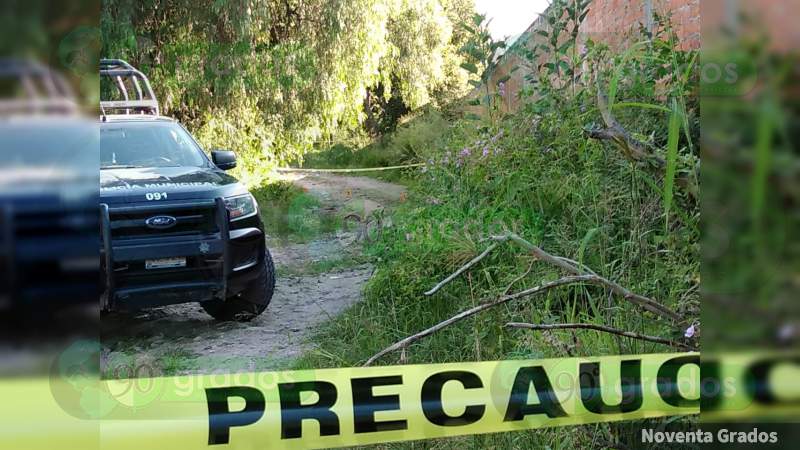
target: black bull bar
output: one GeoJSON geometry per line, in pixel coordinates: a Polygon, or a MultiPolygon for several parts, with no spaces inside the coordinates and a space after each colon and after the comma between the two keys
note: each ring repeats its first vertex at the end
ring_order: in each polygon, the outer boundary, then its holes
{"type": "Polygon", "coordinates": [[[179,204],[160,204],[140,206],[110,206],[104,202],[100,204],[102,252],[102,275],[104,287],[100,300],[100,310],[119,309],[123,310],[185,302],[188,296],[197,301],[205,301],[217,298],[226,299],[229,276],[232,272],[230,241],[229,214],[222,197],[211,200],[196,201],[179,204]],[[112,228],[111,213],[141,212],[145,211],[155,213],[213,206],[217,233],[181,239],[165,239],[151,240],[147,243],[129,243],[115,242],[112,238],[112,228]],[[115,264],[176,256],[189,257],[202,257],[205,263],[196,276],[178,281],[163,281],[150,285],[120,286],[117,279],[115,264]]]}

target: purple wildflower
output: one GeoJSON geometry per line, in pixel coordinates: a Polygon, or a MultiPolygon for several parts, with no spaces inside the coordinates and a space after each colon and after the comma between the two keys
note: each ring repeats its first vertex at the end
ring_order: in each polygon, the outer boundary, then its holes
{"type": "Polygon", "coordinates": [[[469,148],[465,148],[460,152],[460,156],[463,157],[469,157],[471,153],[470,149],[469,148]]]}
{"type": "Polygon", "coordinates": [[[691,338],[695,335],[696,331],[695,325],[693,323],[691,326],[687,328],[684,334],[685,337],[687,338],[691,338]]]}
{"type": "Polygon", "coordinates": [[[488,145],[486,148],[485,146],[482,153],[482,157],[484,157],[484,158],[488,156],[490,152],[489,147],[488,149],[488,145]]]}

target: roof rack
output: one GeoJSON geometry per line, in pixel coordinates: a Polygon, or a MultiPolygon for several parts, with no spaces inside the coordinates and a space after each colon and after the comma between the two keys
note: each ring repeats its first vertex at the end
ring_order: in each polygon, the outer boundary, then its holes
{"type": "Polygon", "coordinates": [[[118,59],[100,59],[100,76],[111,78],[123,100],[100,100],[100,107],[103,116],[114,113],[133,114],[149,114],[156,115],[160,114],[158,101],[152,89],[148,77],[125,61],[118,59]]]}
{"type": "Polygon", "coordinates": [[[79,108],[72,89],[63,77],[57,72],[35,61],[20,59],[0,59],[0,79],[11,80],[13,87],[11,92],[4,92],[0,100],[0,116],[5,116],[39,114],[54,114],[71,115],[79,112],[79,108]],[[13,85],[13,81],[17,81],[17,85],[13,85]]]}

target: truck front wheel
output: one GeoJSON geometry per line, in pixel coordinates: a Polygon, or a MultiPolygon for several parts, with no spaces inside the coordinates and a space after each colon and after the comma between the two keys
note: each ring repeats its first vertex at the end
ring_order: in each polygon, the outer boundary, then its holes
{"type": "Polygon", "coordinates": [[[249,321],[261,314],[268,306],[273,295],[275,284],[275,273],[274,264],[270,252],[266,248],[263,263],[259,268],[260,274],[242,292],[225,300],[214,300],[200,303],[206,312],[218,320],[225,321],[249,321]]]}

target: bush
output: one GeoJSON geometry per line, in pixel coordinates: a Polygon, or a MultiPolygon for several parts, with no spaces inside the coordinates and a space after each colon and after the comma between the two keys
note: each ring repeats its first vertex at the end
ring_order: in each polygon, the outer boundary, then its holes
{"type": "MultiPolygon", "coordinates": [[[[386,167],[417,163],[424,161],[424,155],[443,145],[442,134],[451,124],[436,110],[431,108],[405,117],[395,132],[363,145],[363,136],[358,135],[338,142],[322,151],[304,156],[303,167],[327,169],[332,168],[367,168],[386,167]]],[[[411,182],[413,170],[404,169],[385,172],[375,172],[369,175],[387,180],[411,182]]]]}
{"type": "Polygon", "coordinates": [[[307,242],[322,234],[334,231],[340,224],[340,219],[332,213],[320,213],[320,201],[315,197],[290,183],[285,181],[272,181],[250,190],[258,201],[267,234],[271,236],[298,242],[307,242]]]}

